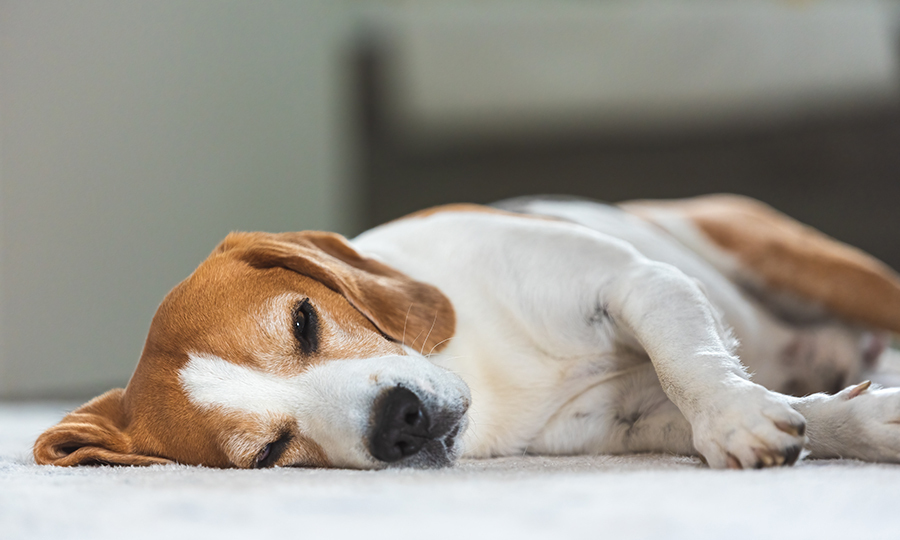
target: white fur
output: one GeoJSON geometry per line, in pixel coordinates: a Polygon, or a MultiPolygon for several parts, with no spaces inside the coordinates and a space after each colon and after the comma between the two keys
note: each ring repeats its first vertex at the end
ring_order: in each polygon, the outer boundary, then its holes
{"type": "MultiPolygon", "coordinates": [[[[401,385],[413,391],[427,405],[464,411],[470,399],[466,386],[458,377],[435,366],[418,355],[336,360],[318,364],[293,377],[283,377],[232,363],[212,355],[192,351],[187,362],[180,371],[180,380],[188,398],[197,406],[259,417],[288,417],[296,420],[299,431],[322,447],[332,465],[346,467],[371,468],[383,465],[369,455],[365,442],[373,402],[382,390],[401,385]]],[[[231,448],[241,447],[244,439],[239,435],[228,441],[231,448]]]]}
{"type": "Polygon", "coordinates": [[[302,377],[284,378],[265,372],[255,370],[229,362],[217,356],[199,353],[189,353],[189,360],[180,371],[181,383],[189,399],[195,404],[202,407],[222,409],[231,412],[240,412],[255,415],[278,414],[288,414],[294,410],[297,399],[303,392],[303,384],[302,377]]]}
{"type": "Polygon", "coordinates": [[[872,461],[900,462],[900,393],[900,388],[873,388],[857,395],[851,386],[834,395],[818,394],[792,399],[793,406],[810,421],[809,439],[807,447],[812,456],[822,458],[851,458],[872,461]]]}
{"type": "Polygon", "coordinates": [[[353,245],[418,280],[434,284],[452,301],[457,314],[457,332],[447,348],[429,359],[461,375],[472,390],[471,427],[465,436],[467,453],[472,456],[509,455],[528,451],[553,453],[655,451],[703,454],[712,467],[747,466],[779,459],[806,441],[802,433],[804,420],[792,400],[751,381],[736,354],[738,345],[728,328],[735,328],[741,352],[766,382],[783,382],[784,372],[773,360],[795,337],[795,331],[782,326],[707,261],[673,239],[619,210],[591,203],[545,202],[530,208],[536,213],[559,216],[581,224],[514,217],[487,213],[447,212],[396,221],[362,234],[353,245]]]}

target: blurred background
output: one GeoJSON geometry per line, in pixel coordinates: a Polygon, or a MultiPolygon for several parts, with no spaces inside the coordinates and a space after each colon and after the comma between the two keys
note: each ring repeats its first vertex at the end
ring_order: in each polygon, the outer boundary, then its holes
{"type": "Polygon", "coordinates": [[[636,198],[668,198],[726,191],[752,195],[900,268],[900,2],[887,0],[578,0],[514,1],[409,0],[177,1],[131,2],[96,0],[27,2],[0,0],[0,399],[85,398],[128,382],[157,304],[230,230],[333,230],[351,236],[371,226],[428,205],[458,201],[485,202],[523,194],[567,193],[614,201],[636,198]]]}

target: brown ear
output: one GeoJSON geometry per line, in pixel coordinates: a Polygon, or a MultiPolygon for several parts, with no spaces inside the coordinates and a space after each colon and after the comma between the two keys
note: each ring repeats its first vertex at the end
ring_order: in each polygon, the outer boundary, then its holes
{"type": "Polygon", "coordinates": [[[445,346],[455,331],[455,313],[449,300],[435,287],[418,281],[376,260],[362,256],[340,235],[326,232],[307,231],[307,232],[274,234],[258,233],[231,233],[213,253],[237,250],[239,256],[253,266],[260,268],[283,267],[313,278],[342,295],[386,336],[426,354],[439,350],[445,346]]]}
{"type": "Polygon", "coordinates": [[[122,404],[123,389],[114,389],[90,401],[78,409],[64,417],[60,423],[44,432],[35,443],[33,453],[37,463],[61,466],[90,465],[135,465],[142,466],[172,462],[167,459],[133,453],[130,437],[123,431],[125,422],[122,404]]]}

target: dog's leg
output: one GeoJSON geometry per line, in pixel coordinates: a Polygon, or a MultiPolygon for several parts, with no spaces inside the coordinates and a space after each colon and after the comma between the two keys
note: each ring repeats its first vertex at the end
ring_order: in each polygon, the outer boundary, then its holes
{"type": "Polygon", "coordinates": [[[627,327],[650,357],[665,393],[690,422],[694,446],[713,468],[743,468],[789,464],[796,460],[804,441],[805,425],[804,418],[790,407],[785,397],[749,381],[738,359],[730,352],[729,337],[714,309],[696,284],[672,267],[649,262],[620,269],[616,283],[608,289],[608,312],[617,324],[627,327]]]}
{"type": "Polygon", "coordinates": [[[881,462],[900,462],[900,388],[882,389],[866,383],[849,387],[834,395],[816,394],[801,398],[788,398],[795,409],[803,414],[808,422],[808,441],[806,445],[812,458],[850,458],[881,462]]]}
{"type": "MultiPolygon", "coordinates": [[[[713,468],[750,468],[791,464],[796,460],[805,441],[805,419],[790,406],[787,398],[750,381],[734,351],[736,344],[716,310],[698,284],[675,267],[648,260],[611,237],[572,235],[553,242],[552,248],[561,250],[557,260],[566,261],[565,265],[554,264],[555,278],[570,286],[578,297],[590,297],[593,288],[599,305],[591,319],[600,332],[612,332],[620,339],[631,339],[649,356],[663,391],[690,424],[693,446],[713,468]],[[570,252],[585,254],[577,261],[567,256],[570,252]]],[[[585,307],[582,299],[574,312],[583,314],[585,307]]]]}
{"type": "MultiPolygon", "coordinates": [[[[697,283],[675,267],[647,260],[629,246],[606,236],[583,234],[571,228],[565,236],[539,239],[545,248],[545,259],[527,261],[530,272],[541,277],[541,290],[553,291],[548,284],[558,283],[567,290],[554,296],[577,302],[573,307],[558,301],[537,306],[524,303],[516,312],[548,315],[544,327],[563,323],[558,334],[575,337],[573,320],[565,314],[576,314],[590,321],[595,331],[593,344],[596,348],[611,334],[622,340],[630,340],[649,356],[663,391],[690,423],[693,447],[715,468],[746,468],[792,464],[797,458],[805,439],[805,419],[789,405],[787,398],[751,381],[733,350],[736,344],[722,322],[719,315],[697,283]],[[567,307],[557,315],[550,307],[567,307]],[[592,300],[598,303],[591,309],[587,304],[592,300]],[[570,257],[572,253],[582,254],[578,259],[570,257]]],[[[545,226],[534,232],[549,237],[553,229],[545,226]]],[[[539,335],[543,330],[535,329],[530,334],[539,335]]]]}
{"type": "MultiPolygon", "coordinates": [[[[692,428],[684,416],[663,393],[651,370],[640,370],[617,382],[598,389],[575,400],[552,421],[529,449],[543,453],[571,453],[573,448],[559,445],[566,441],[566,433],[576,429],[585,435],[583,446],[574,450],[588,453],[617,454],[644,452],[661,452],[692,456],[698,453],[692,444],[692,428]]],[[[900,462],[900,389],[883,389],[865,383],[849,387],[834,395],[820,393],[800,398],[784,396],[784,400],[807,419],[807,440],[805,446],[811,458],[851,458],[876,462],[900,462]]],[[[763,454],[754,466],[762,466],[779,462],[774,455],[770,464],[763,454]]]]}
{"type": "MultiPolygon", "coordinates": [[[[567,359],[615,355],[617,345],[641,349],[649,356],[662,388],[692,426],[692,443],[712,467],[751,467],[792,463],[805,439],[805,421],[782,396],[750,381],[734,350],[736,344],[699,284],[675,267],[646,259],[630,243],[568,223],[478,215],[432,217],[416,223],[415,235],[404,235],[401,228],[382,230],[391,247],[379,253],[391,265],[403,265],[406,259],[440,260],[447,264],[410,268],[425,281],[441,284],[461,312],[479,313],[481,319],[498,321],[490,338],[495,341],[508,334],[515,337],[514,347],[533,342],[540,351],[551,351],[561,364],[567,359]],[[458,282],[468,285],[457,291],[458,282]],[[476,290],[490,293],[471,294],[476,290]]],[[[504,357],[484,359],[497,365],[504,357]]],[[[523,384],[522,392],[536,392],[523,384]]]]}

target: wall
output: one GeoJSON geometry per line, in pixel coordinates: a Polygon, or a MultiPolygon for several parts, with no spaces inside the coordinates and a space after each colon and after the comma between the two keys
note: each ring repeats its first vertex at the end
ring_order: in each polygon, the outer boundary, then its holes
{"type": "Polygon", "coordinates": [[[463,201],[484,203],[527,194],[565,193],[612,201],[640,198],[673,198],[725,191],[754,196],[833,236],[869,252],[899,270],[900,128],[900,61],[896,4],[867,0],[817,2],[636,0],[625,2],[573,2],[542,9],[537,4],[435,5],[381,13],[377,19],[380,40],[373,40],[363,65],[367,125],[361,170],[365,223],[372,226],[426,206],[463,201]]]}
{"type": "Polygon", "coordinates": [[[0,397],[80,397],[124,384],[137,361],[153,311],[166,292],[194,268],[230,230],[355,229],[346,128],[342,55],[350,20],[344,3],[326,0],[215,2],[81,0],[77,2],[0,2],[0,397]]]}

